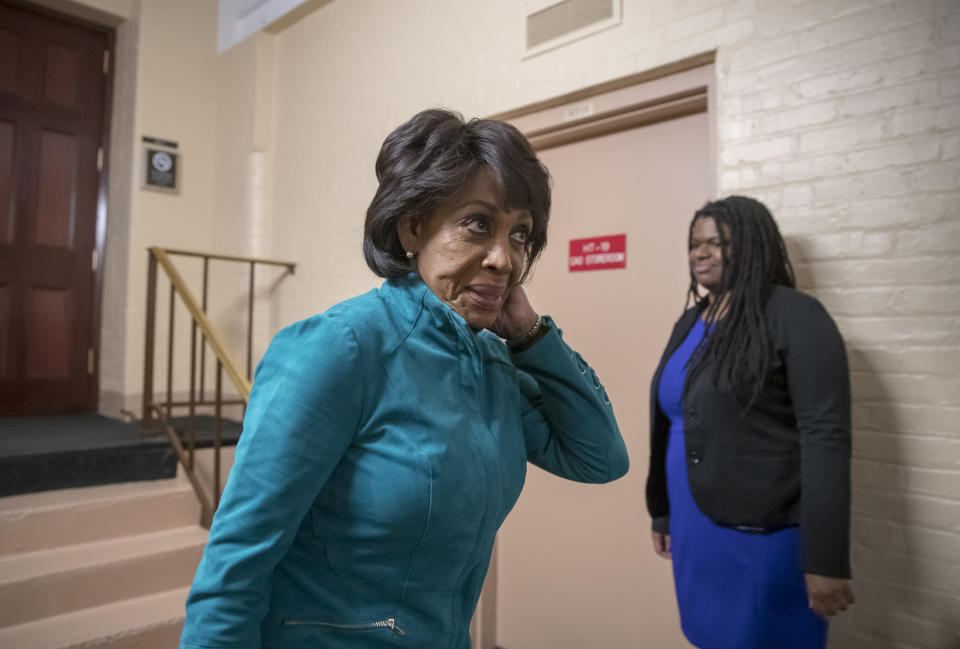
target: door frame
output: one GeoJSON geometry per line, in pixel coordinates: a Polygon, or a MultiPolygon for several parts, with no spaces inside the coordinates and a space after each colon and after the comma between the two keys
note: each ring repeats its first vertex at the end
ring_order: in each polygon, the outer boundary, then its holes
{"type": "MultiPolygon", "coordinates": [[[[523,133],[536,151],[692,114],[706,111],[709,125],[709,166],[717,171],[717,113],[715,64],[716,51],[712,50],[641,72],[586,87],[569,93],[490,116],[495,119],[511,123],[523,133]]],[[[718,179],[716,171],[711,177],[711,192],[715,195],[718,179]]]]}
{"type": "MultiPolygon", "coordinates": [[[[710,179],[710,194],[715,197],[718,184],[715,49],[642,72],[590,86],[552,98],[493,115],[488,118],[509,122],[519,129],[537,152],[550,148],[698,113],[706,113],[708,122],[709,168],[713,170],[710,179]]],[[[491,562],[471,626],[472,645],[478,649],[494,649],[496,645],[497,615],[497,544],[495,540],[491,562]]]]}
{"type": "Polygon", "coordinates": [[[114,72],[116,68],[115,46],[116,42],[116,29],[25,0],[1,0],[6,4],[51,19],[103,34],[107,42],[107,71],[105,75],[101,133],[99,146],[102,163],[99,170],[93,250],[97,260],[97,266],[94,272],[91,300],[91,316],[88,324],[91,328],[92,370],[90,374],[91,387],[87,407],[87,412],[96,412],[98,407],[100,379],[101,324],[106,246],[106,232],[108,218],[110,131],[112,123],[114,72]]]}

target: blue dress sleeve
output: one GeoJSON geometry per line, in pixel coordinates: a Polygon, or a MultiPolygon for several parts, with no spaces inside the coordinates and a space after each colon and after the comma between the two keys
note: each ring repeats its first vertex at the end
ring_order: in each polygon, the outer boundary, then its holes
{"type": "Polygon", "coordinates": [[[186,617],[180,649],[211,648],[260,648],[260,624],[269,609],[272,577],[309,508],[351,442],[362,416],[363,388],[357,343],[351,329],[332,315],[321,315],[290,326],[276,335],[257,370],[234,463],[186,604],[186,617]]]}
{"type": "Polygon", "coordinates": [[[537,466],[561,477],[581,482],[598,483],[608,482],[623,476],[629,468],[629,458],[613,412],[612,406],[600,381],[586,362],[563,341],[561,333],[548,317],[544,317],[550,327],[547,333],[530,348],[512,355],[514,364],[520,369],[519,385],[524,401],[522,419],[528,460],[537,466]]]}

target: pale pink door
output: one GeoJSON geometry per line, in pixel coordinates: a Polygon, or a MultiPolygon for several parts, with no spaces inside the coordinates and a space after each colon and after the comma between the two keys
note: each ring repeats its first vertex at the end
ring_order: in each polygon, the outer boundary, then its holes
{"type": "Polygon", "coordinates": [[[673,324],[681,312],[689,279],[686,263],[687,228],[693,212],[711,196],[708,114],[699,113],[549,149],[540,153],[554,178],[554,207],[549,228],[549,244],[530,281],[529,292],[535,309],[554,316],[568,342],[595,368],[610,397],[630,452],[631,468],[626,478],[606,486],[574,485],[531,467],[523,495],[502,529],[498,540],[497,645],[524,649],[688,647],[679,630],[669,562],[653,556],[643,495],[648,455],[648,397],[651,378],[673,324]],[[567,269],[569,239],[626,233],[626,269],[571,272],[567,269]]]}

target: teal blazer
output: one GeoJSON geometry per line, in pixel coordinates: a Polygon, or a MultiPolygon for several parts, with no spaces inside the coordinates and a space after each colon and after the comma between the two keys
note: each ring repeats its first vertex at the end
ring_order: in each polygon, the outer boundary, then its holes
{"type": "Polygon", "coordinates": [[[477,332],[412,274],[337,305],[322,314],[292,325],[276,335],[257,369],[234,464],[188,599],[181,649],[323,648],[328,649],[399,647],[460,649],[470,647],[468,628],[485,577],[496,532],[522,492],[527,461],[570,480],[602,484],[627,473],[628,456],[605,391],[591,368],[563,342],[561,333],[547,317],[549,332],[529,349],[511,354],[501,340],[488,331],[477,332]]]}

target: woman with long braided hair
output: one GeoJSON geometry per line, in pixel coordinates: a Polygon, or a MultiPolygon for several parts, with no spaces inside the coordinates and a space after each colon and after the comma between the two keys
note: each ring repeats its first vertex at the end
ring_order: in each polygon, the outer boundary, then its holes
{"type": "Polygon", "coordinates": [[[682,627],[687,638],[700,649],[823,649],[827,641],[827,619],[853,603],[849,559],[850,392],[844,343],[831,317],[817,300],[796,290],[793,270],[776,223],[764,204],[748,197],[734,196],[708,203],[695,214],[689,229],[688,252],[690,268],[689,306],[675,325],[653,380],[651,390],[651,453],[646,502],[653,521],[653,543],[656,554],[672,560],[682,627]]]}

